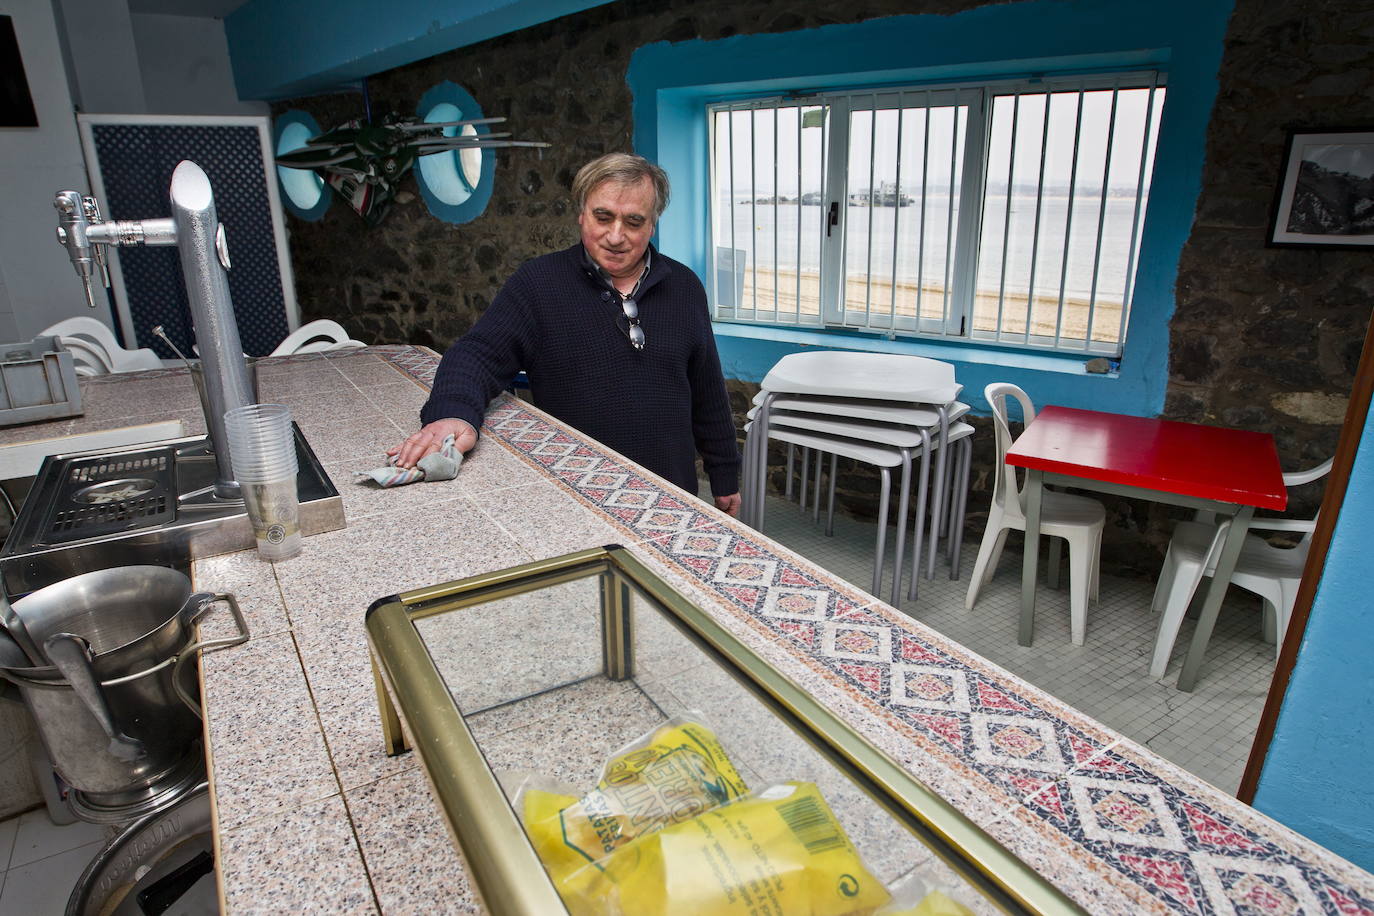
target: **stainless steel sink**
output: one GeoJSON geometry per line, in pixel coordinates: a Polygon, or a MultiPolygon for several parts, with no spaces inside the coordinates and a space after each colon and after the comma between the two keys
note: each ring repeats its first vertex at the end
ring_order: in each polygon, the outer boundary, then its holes
{"type": "MultiPolygon", "coordinates": [[[[116,566],[150,564],[185,568],[195,559],[252,547],[254,542],[243,501],[215,497],[216,462],[205,435],[114,449],[52,455],[44,460],[0,554],[0,575],[8,595],[15,597],[80,573],[116,566]]],[[[295,427],[301,531],[306,536],[345,527],[342,499],[299,429],[295,427]]]]}

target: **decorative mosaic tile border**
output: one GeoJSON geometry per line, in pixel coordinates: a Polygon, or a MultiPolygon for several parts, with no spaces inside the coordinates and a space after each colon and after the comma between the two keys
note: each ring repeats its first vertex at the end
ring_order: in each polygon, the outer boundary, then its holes
{"type": "MultiPolygon", "coordinates": [[[[1102,911],[1083,881],[1102,880],[1134,901],[1132,910],[1215,914],[1374,914],[1374,877],[1070,710],[1021,681],[857,590],[819,575],[752,530],[705,513],[675,488],[572,432],[520,401],[503,397],[488,411],[483,432],[558,481],[580,500],[717,600],[717,609],[786,648],[799,669],[819,675],[825,690],[867,714],[873,722],[904,743],[905,758],[933,758],[964,784],[958,796],[980,798],[985,822],[989,799],[1004,821],[1018,821],[1070,857],[1083,873],[1075,880],[1047,874],[1091,912],[1102,911]]],[[[439,358],[422,348],[397,346],[370,349],[428,387],[439,358]]]]}

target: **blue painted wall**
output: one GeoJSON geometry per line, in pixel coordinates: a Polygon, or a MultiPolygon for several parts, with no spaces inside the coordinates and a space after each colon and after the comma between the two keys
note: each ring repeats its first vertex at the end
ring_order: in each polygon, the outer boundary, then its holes
{"type": "Polygon", "coordinates": [[[364,77],[608,2],[604,0],[467,0],[437,3],[432,0],[392,0],[387,4],[350,0],[251,0],[225,18],[224,27],[240,99],[280,99],[334,91],[364,77]]]}
{"type": "Polygon", "coordinates": [[[980,392],[992,380],[1019,383],[1037,401],[1155,416],[1162,410],[1168,375],[1168,321],[1173,312],[1178,257],[1189,234],[1199,189],[1205,142],[1231,0],[1165,0],[1149,3],[1123,3],[1118,0],[1044,0],[982,7],[954,15],[903,16],[780,34],[742,35],[720,40],[646,44],[634,54],[627,79],[634,96],[635,150],[665,166],[674,180],[674,201],[658,227],[662,248],[707,277],[706,134],[702,106],[712,100],[788,90],[1029,75],[1048,72],[1159,68],[1167,70],[1168,89],[1130,325],[1120,373],[1107,376],[1086,374],[1081,357],[1073,359],[937,342],[886,342],[794,331],[774,332],[724,323],[715,325],[726,375],[757,382],[780,356],[810,346],[854,346],[929,356],[954,362],[968,401],[985,408],[980,392]]]}
{"type": "Polygon", "coordinates": [[[1374,756],[1374,621],[1369,598],[1369,520],[1374,517],[1374,414],[1369,414],[1294,672],[1281,711],[1254,802],[1255,807],[1368,870],[1374,871],[1374,795],[1370,781],[1374,756]]]}

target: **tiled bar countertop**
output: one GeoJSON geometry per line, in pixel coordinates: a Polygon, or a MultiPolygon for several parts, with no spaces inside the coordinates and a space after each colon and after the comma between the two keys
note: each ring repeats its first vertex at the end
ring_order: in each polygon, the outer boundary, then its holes
{"type": "MultiPolygon", "coordinates": [[[[1092,914],[1197,913],[1374,913],[1374,878],[972,653],[518,401],[504,396],[489,412],[481,440],[454,481],[380,490],[354,482],[354,473],[375,467],[383,449],[414,429],[438,356],[420,347],[392,346],[260,362],[263,400],[287,403],[344,499],[347,528],[307,538],[301,556],[272,566],[247,551],[196,562],[196,588],[234,591],[253,633],[248,644],[206,655],[202,671],[221,886],[227,913],[477,912],[464,872],[413,753],[390,759],[383,752],[363,622],[365,609],[378,597],[599,545],[619,542],[735,633],[1092,914]]],[[[194,433],[204,429],[184,370],[106,377],[85,385],[88,419],[48,424],[62,434],[180,416],[194,433]]],[[[215,612],[208,635],[229,632],[228,615],[215,612]]]]}

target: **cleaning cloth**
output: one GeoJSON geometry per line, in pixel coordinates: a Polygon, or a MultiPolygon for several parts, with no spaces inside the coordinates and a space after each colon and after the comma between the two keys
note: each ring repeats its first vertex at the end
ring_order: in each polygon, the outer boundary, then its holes
{"type": "Polygon", "coordinates": [[[394,456],[388,458],[388,466],[369,471],[356,472],[355,477],[370,478],[383,488],[399,486],[423,480],[432,481],[455,479],[464,456],[455,446],[455,436],[450,435],[444,439],[438,452],[432,453],[420,459],[414,469],[396,468],[394,456]]]}

